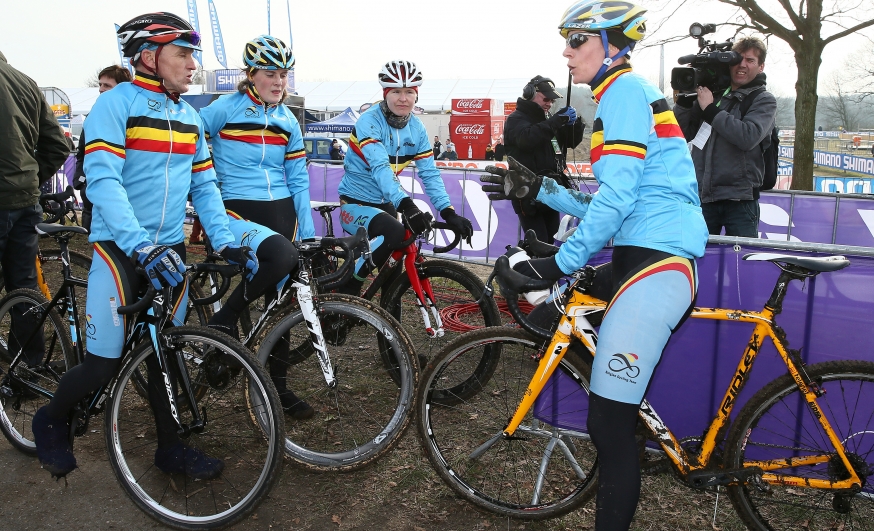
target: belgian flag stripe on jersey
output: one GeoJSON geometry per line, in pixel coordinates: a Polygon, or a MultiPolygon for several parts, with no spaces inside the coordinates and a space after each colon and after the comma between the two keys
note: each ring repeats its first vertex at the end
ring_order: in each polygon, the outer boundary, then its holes
{"type": "Polygon", "coordinates": [[[196,173],[204,171],[213,168],[213,162],[211,158],[202,161],[196,162],[192,164],[192,173],[196,173]]]}
{"type": "Polygon", "coordinates": [[[426,151],[418,154],[413,157],[413,160],[418,160],[430,157],[434,156],[433,155],[433,151],[430,149],[426,151]]]}
{"type": "Polygon", "coordinates": [[[361,149],[370,144],[379,142],[379,140],[374,138],[366,137],[359,140],[357,136],[357,132],[354,128],[350,136],[350,150],[362,159],[369,168],[369,164],[361,149]]]}
{"type": "Polygon", "coordinates": [[[628,156],[641,159],[645,159],[647,147],[645,144],[623,140],[612,140],[604,142],[604,144],[600,156],[613,155],[619,155],[628,156]]]}
{"type": "Polygon", "coordinates": [[[305,150],[301,150],[297,151],[287,152],[285,155],[285,160],[293,160],[303,158],[305,157],[305,150]]]}
{"type": "Polygon", "coordinates": [[[126,123],[126,129],[137,128],[150,128],[160,130],[167,130],[171,129],[175,132],[198,134],[200,133],[200,129],[197,125],[185,123],[174,120],[157,119],[144,116],[130,116],[126,123]]]}
{"type": "Polygon", "coordinates": [[[225,128],[220,131],[219,137],[223,139],[255,144],[280,145],[285,146],[288,142],[288,138],[283,135],[277,134],[262,128],[258,131],[251,131],[225,128]]]}
{"type": "Polygon", "coordinates": [[[592,89],[594,97],[598,102],[609,87],[618,77],[631,71],[631,65],[624,65],[602,80],[597,86],[592,89]]]}
{"type": "Polygon", "coordinates": [[[657,137],[662,138],[677,137],[685,139],[673,112],[669,107],[665,99],[661,99],[651,104],[655,125],[654,127],[657,137]]]}
{"type": "Polygon", "coordinates": [[[600,126],[600,128],[596,130],[593,129],[590,146],[590,157],[592,165],[600,159],[603,147],[603,127],[599,119],[595,121],[595,127],[600,126]]]}
{"type": "Polygon", "coordinates": [[[126,158],[126,151],[123,146],[105,141],[100,138],[87,142],[85,149],[85,155],[97,151],[106,151],[122,158],[126,158]]]}
{"type": "Polygon", "coordinates": [[[126,141],[125,145],[127,149],[132,149],[142,151],[193,155],[196,151],[196,145],[199,137],[200,131],[196,125],[182,123],[178,121],[158,119],[142,116],[134,116],[127,119],[126,141]]]}

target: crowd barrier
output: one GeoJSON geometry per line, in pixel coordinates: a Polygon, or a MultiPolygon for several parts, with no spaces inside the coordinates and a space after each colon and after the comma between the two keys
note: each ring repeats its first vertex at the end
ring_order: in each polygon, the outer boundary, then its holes
{"type": "MultiPolygon", "coordinates": [[[[843,254],[851,260],[850,268],[821,275],[804,283],[792,282],[778,322],[785,330],[793,348],[801,348],[802,358],[811,363],[835,359],[874,359],[870,345],[874,343],[874,202],[870,197],[779,190],[762,194],[761,202],[760,239],[712,237],[705,256],[697,262],[699,282],[698,306],[762,310],[780,272],[772,263],[743,261],[743,255],[753,252],[776,252],[812,254],[843,254]]],[[[689,319],[669,342],[647,397],[678,436],[697,436],[716,411],[733,376],[752,328],[750,324],[689,319]]],[[[447,168],[441,172],[454,207],[473,222],[476,231],[472,243],[452,253],[450,258],[490,263],[503,253],[506,245],[515,244],[521,235],[518,220],[508,201],[489,202],[478,181],[482,170],[447,168]]],[[[767,340],[746,388],[740,393],[739,406],[770,380],[787,371],[772,344],[767,340]]],[[[343,173],[342,167],[315,163],[310,165],[312,199],[337,201],[337,185],[343,173]]],[[[421,184],[412,169],[401,173],[400,182],[419,205],[438,215],[423,195],[421,184]]],[[[593,264],[609,260],[609,247],[592,259],[593,264]]],[[[582,181],[581,190],[597,191],[595,181],[582,181]]],[[[437,234],[437,244],[443,244],[446,236],[437,234]]],[[[315,219],[317,230],[323,229],[319,219],[315,219]]],[[[335,226],[339,232],[339,218],[335,218],[335,226]]]]}

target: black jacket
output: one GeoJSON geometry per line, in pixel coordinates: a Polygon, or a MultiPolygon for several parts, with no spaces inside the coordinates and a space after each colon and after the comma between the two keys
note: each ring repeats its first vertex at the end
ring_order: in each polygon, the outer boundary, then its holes
{"type": "Polygon", "coordinates": [[[504,144],[507,156],[512,156],[520,163],[537,174],[548,174],[563,173],[565,169],[565,149],[576,147],[582,141],[585,125],[579,116],[573,126],[567,126],[568,117],[556,115],[547,118],[541,107],[532,101],[518,98],[516,110],[508,117],[504,129],[504,144]],[[560,154],[556,154],[551,141],[554,137],[558,141],[560,154]]]}
{"type": "Polygon", "coordinates": [[[54,175],[63,164],[70,152],[65,136],[44,96],[34,81],[8,64],[4,55],[0,52],[0,210],[16,210],[37,204],[40,193],[39,186],[54,175]]]}

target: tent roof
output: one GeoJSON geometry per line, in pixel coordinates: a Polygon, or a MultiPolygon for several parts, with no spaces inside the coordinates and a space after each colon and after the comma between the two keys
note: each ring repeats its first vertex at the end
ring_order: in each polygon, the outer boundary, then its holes
{"type": "MultiPolygon", "coordinates": [[[[421,89],[418,105],[428,112],[445,112],[451,110],[451,100],[462,98],[484,98],[501,100],[505,102],[515,102],[528,80],[524,78],[509,78],[507,79],[427,79],[421,89]]],[[[307,109],[326,112],[337,112],[350,108],[356,111],[363,103],[371,103],[382,99],[382,90],[376,79],[367,81],[298,81],[296,85],[297,94],[304,97],[307,109]]],[[[78,87],[61,89],[70,97],[73,115],[89,112],[99,93],[97,88],[78,87]]],[[[202,94],[202,85],[191,85],[188,95],[202,94]]]]}
{"type": "Polygon", "coordinates": [[[347,107],[342,113],[334,117],[324,121],[306,124],[306,132],[323,132],[346,133],[351,133],[352,130],[360,115],[355,111],[347,107]]]}
{"type": "MultiPolygon", "coordinates": [[[[427,79],[420,90],[420,97],[417,105],[427,112],[443,112],[451,110],[451,100],[463,98],[484,98],[501,100],[505,102],[515,102],[521,95],[522,89],[528,80],[523,78],[509,79],[427,79]]],[[[304,97],[307,108],[322,111],[341,111],[346,108],[358,109],[362,104],[383,99],[381,87],[376,80],[365,81],[297,82],[296,87],[298,94],[304,97]]]]}

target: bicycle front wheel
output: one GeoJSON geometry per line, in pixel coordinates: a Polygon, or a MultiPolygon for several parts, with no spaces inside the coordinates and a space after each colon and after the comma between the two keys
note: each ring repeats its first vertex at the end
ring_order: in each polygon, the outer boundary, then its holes
{"type": "Polygon", "coordinates": [[[0,389],[0,430],[15,448],[28,455],[37,455],[31,425],[32,418],[38,409],[49,402],[62,375],[76,364],[76,355],[67,331],[67,326],[53,309],[45,311],[49,303],[39,292],[27,289],[19,289],[11,292],[0,301],[0,375],[2,382],[0,389]],[[10,364],[19,352],[23,352],[22,358],[14,370],[15,376],[43,388],[43,392],[38,392],[24,386],[10,375],[10,364]]]}
{"type": "Polygon", "coordinates": [[[516,518],[535,520],[557,517],[576,509],[589,500],[596,490],[597,453],[586,431],[590,364],[570,349],[562,359],[554,375],[513,436],[505,437],[503,431],[524,395],[536,367],[544,345],[521,329],[490,328],[462,335],[446,346],[434,359],[422,376],[417,394],[418,432],[428,458],[444,482],[460,496],[487,511],[516,518]],[[470,376],[483,357],[485,348],[490,348],[496,367],[488,379],[474,379],[470,376]],[[464,395],[447,396],[447,389],[465,388],[464,395]]]}
{"type": "Polygon", "coordinates": [[[736,511],[751,531],[768,531],[810,529],[870,530],[874,519],[874,393],[874,363],[862,361],[832,361],[806,366],[806,372],[826,393],[816,399],[820,411],[812,411],[790,375],[781,376],[756,393],[743,408],[729,433],[727,451],[727,468],[740,468],[750,461],[767,461],[785,466],[767,471],[777,476],[778,481],[729,486],[729,494],[736,511]],[[862,488],[856,492],[806,487],[803,479],[838,481],[852,477],[818,419],[820,415],[825,417],[840,441],[854,470],[862,479],[862,488]],[[802,479],[791,481],[788,476],[802,479]]]}
{"type": "MultiPolygon", "coordinates": [[[[407,275],[402,273],[388,288],[383,289],[380,305],[402,324],[409,333],[416,346],[418,354],[429,359],[445,345],[460,334],[485,327],[501,325],[500,313],[494,299],[490,297],[482,297],[484,290],[484,282],[462,264],[445,260],[427,259],[422,266],[421,278],[430,280],[436,300],[434,301],[443,322],[443,335],[434,337],[425,329],[423,317],[407,275]]],[[[433,314],[428,312],[432,327],[436,324],[433,314]]],[[[486,365],[480,370],[488,370],[486,365]]]]}
{"type": "Polygon", "coordinates": [[[286,377],[287,387],[316,411],[309,420],[296,420],[287,424],[286,454],[296,463],[308,469],[323,471],[347,471],[360,469],[372,463],[396,446],[411,420],[418,369],[409,337],[388,313],[364,299],[340,294],[324,294],[318,296],[315,306],[327,342],[326,351],[334,381],[328,384],[318,354],[312,346],[311,334],[300,308],[288,308],[276,318],[259,341],[258,360],[270,367],[271,378],[286,377]]]}
{"type": "MultiPolygon", "coordinates": [[[[249,351],[238,342],[221,333],[201,327],[179,327],[163,331],[169,346],[166,350],[169,366],[175,366],[175,353],[181,351],[194,389],[205,388],[205,396],[196,402],[205,422],[204,429],[184,439],[184,444],[224,463],[223,470],[217,478],[205,480],[192,479],[183,473],[165,473],[156,467],[157,433],[153,412],[148,399],[144,399],[135,391],[134,374],[138,371],[148,379],[146,364],[149,357],[156,355],[150,342],[140,344],[126,360],[111,389],[105,421],[106,442],[110,464],[120,485],[139,508],[163,524],[181,529],[212,529],[233,524],[252,512],[268,493],[278,478],[282,467],[282,442],[284,438],[284,421],[275,389],[249,351]],[[225,364],[231,377],[211,382],[206,366],[217,363],[225,364]],[[251,423],[251,417],[260,419],[258,423],[251,423]]],[[[179,408],[180,421],[191,423],[190,408],[179,408]]],[[[175,378],[179,383],[179,372],[174,370],[175,378]]]]}

